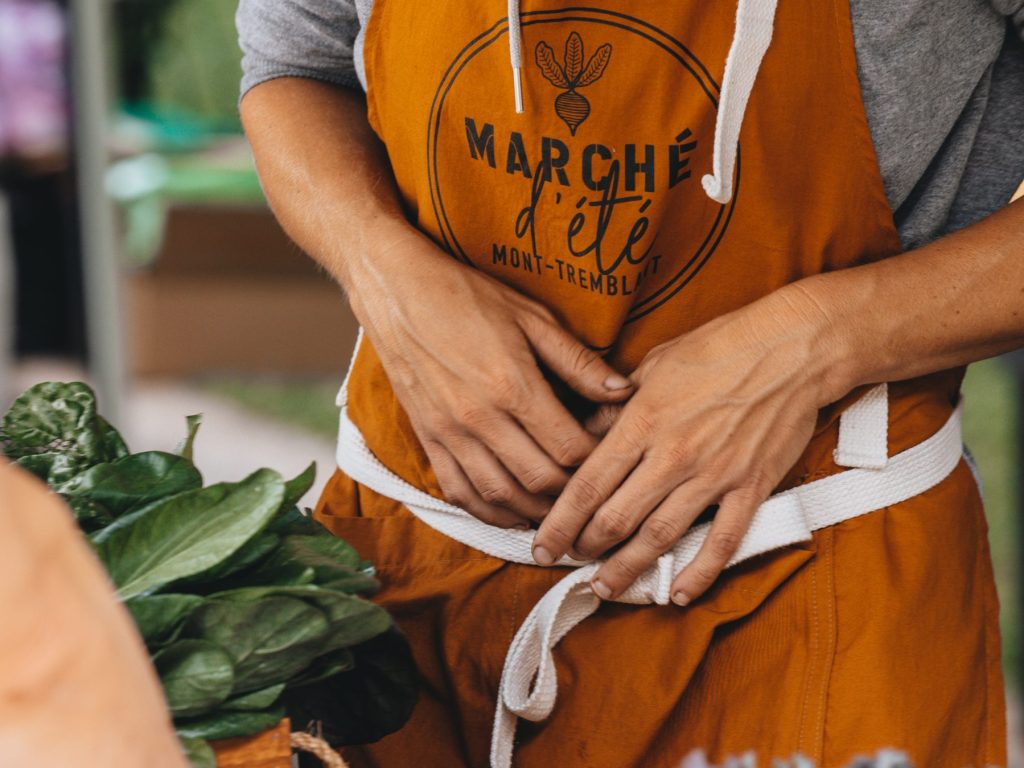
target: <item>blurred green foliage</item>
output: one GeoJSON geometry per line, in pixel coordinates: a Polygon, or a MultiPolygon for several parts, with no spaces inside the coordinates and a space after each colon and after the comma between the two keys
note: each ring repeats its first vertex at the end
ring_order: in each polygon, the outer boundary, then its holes
{"type": "Polygon", "coordinates": [[[121,91],[127,110],[137,117],[178,126],[182,131],[228,132],[240,130],[237,107],[241,69],[234,18],[237,0],[121,0],[113,7],[121,91]]]}

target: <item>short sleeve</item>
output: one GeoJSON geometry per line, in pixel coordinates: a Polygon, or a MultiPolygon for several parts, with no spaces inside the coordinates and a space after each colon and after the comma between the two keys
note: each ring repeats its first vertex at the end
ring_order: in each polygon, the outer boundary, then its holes
{"type": "Polygon", "coordinates": [[[242,56],[241,95],[257,84],[276,78],[290,76],[306,77],[353,88],[361,88],[354,59],[354,50],[360,29],[360,23],[354,0],[240,0],[236,14],[236,24],[242,56]]]}
{"type": "Polygon", "coordinates": [[[1024,40],[1024,0],[991,0],[994,7],[999,13],[1008,17],[1015,27],[1019,36],[1024,40]]]}

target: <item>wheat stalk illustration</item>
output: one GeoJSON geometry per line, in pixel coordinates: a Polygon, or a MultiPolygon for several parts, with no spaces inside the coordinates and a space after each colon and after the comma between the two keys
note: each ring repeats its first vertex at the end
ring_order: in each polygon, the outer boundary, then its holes
{"type": "Polygon", "coordinates": [[[555,113],[565,122],[572,136],[590,114],[590,102],[576,90],[592,84],[602,76],[610,60],[612,49],[609,43],[601,44],[584,66],[584,49],[581,37],[574,31],[569,34],[565,46],[564,64],[559,62],[553,49],[544,41],[539,42],[535,50],[536,62],[542,74],[552,85],[564,91],[555,98],[555,113]]]}

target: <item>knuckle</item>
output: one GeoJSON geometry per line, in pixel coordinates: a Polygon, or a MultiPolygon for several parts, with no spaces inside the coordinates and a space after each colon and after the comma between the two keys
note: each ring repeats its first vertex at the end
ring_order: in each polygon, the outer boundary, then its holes
{"type": "Polygon", "coordinates": [[[614,569],[615,576],[627,584],[633,582],[643,574],[647,567],[646,565],[632,558],[621,558],[610,563],[614,569]]]}
{"type": "Polygon", "coordinates": [[[521,480],[524,488],[529,492],[535,494],[555,493],[560,489],[563,483],[563,478],[555,472],[546,467],[535,467],[526,471],[521,480]]]}
{"type": "Polygon", "coordinates": [[[523,405],[525,389],[520,379],[506,373],[497,373],[491,377],[487,385],[488,390],[495,403],[507,410],[517,410],[523,405]]]}
{"type": "Polygon", "coordinates": [[[643,534],[646,542],[659,551],[665,551],[672,547],[679,539],[679,532],[675,523],[671,519],[654,517],[648,520],[643,527],[643,534]]]}
{"type": "Polygon", "coordinates": [[[588,447],[585,442],[578,437],[574,436],[559,439],[554,446],[552,458],[559,464],[563,466],[573,466],[578,464],[586,458],[588,451],[588,447]]]}
{"type": "Polygon", "coordinates": [[[510,486],[497,480],[483,485],[479,490],[481,498],[489,504],[500,506],[507,506],[511,503],[513,496],[512,490],[510,486]]]}
{"type": "Polygon", "coordinates": [[[653,414],[649,413],[646,409],[634,409],[630,419],[626,422],[627,430],[625,437],[639,446],[646,445],[650,439],[656,432],[656,420],[653,414]]]}
{"type": "Polygon", "coordinates": [[[684,442],[674,442],[662,448],[657,454],[659,463],[667,470],[674,473],[691,466],[693,462],[693,452],[684,442]]]}
{"type": "Polygon", "coordinates": [[[629,515],[619,509],[613,508],[607,508],[596,515],[594,521],[595,526],[604,539],[609,539],[615,541],[620,541],[626,538],[633,530],[633,523],[629,515]]]}
{"type": "Polygon", "coordinates": [[[727,530],[729,529],[710,533],[708,539],[708,545],[710,553],[719,561],[727,561],[735,552],[738,548],[743,538],[742,533],[735,530],[727,530]]]}
{"type": "Polygon", "coordinates": [[[487,422],[491,417],[488,408],[476,401],[466,399],[456,403],[453,409],[453,417],[458,423],[468,427],[477,427],[487,422]]]}
{"type": "Polygon", "coordinates": [[[695,562],[692,575],[693,580],[700,589],[703,590],[710,586],[715,580],[721,571],[712,564],[707,562],[695,562]]]}
{"type": "Polygon", "coordinates": [[[566,549],[574,542],[577,532],[569,528],[563,523],[556,521],[549,517],[545,519],[544,525],[545,533],[545,542],[550,544],[559,549],[566,549]]]}
{"type": "Polygon", "coordinates": [[[586,478],[580,475],[575,475],[570,482],[567,490],[575,507],[586,511],[594,508],[604,500],[604,494],[599,487],[586,478]]]}

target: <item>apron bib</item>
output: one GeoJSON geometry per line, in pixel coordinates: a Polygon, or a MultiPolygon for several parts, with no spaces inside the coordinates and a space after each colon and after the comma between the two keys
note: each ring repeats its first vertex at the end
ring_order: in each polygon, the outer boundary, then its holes
{"type": "MultiPolygon", "coordinates": [[[[861,264],[900,252],[860,99],[848,6],[840,0],[780,0],[771,41],[747,105],[725,203],[710,199],[700,181],[714,166],[717,116],[722,105],[721,80],[736,28],[734,3],[692,0],[673,4],[593,2],[582,8],[530,2],[521,11],[521,114],[513,97],[507,10],[504,3],[446,4],[377,0],[365,36],[370,122],[385,144],[408,216],[451,255],[547,305],[571,331],[626,373],[654,346],[805,276],[861,264]]],[[[990,765],[1006,761],[996,608],[981,505],[969,471],[961,462],[943,482],[912,498],[818,532],[812,540],[735,565],[691,607],[603,605],[557,648],[563,693],[544,723],[520,725],[515,766],[672,766],[697,747],[716,760],[752,749],[763,763],[799,752],[827,766],[884,747],[904,748],[917,765],[990,765]]],[[[377,564],[385,587],[379,597],[409,636],[423,676],[423,695],[404,730],[350,756],[356,766],[483,766],[489,763],[491,719],[506,650],[536,602],[568,572],[504,561],[438,533],[411,515],[408,507],[339,471],[318,506],[318,518],[377,564]]],[[[444,496],[370,343],[363,342],[349,371],[347,418],[372,454],[398,481],[439,500],[444,496]]],[[[939,432],[954,412],[962,370],[889,385],[882,453],[894,457],[939,432]]],[[[780,486],[782,492],[839,474],[840,415],[865,394],[861,389],[821,412],[811,444],[780,486]]],[[[582,417],[588,404],[572,400],[570,407],[582,417]]]]}

